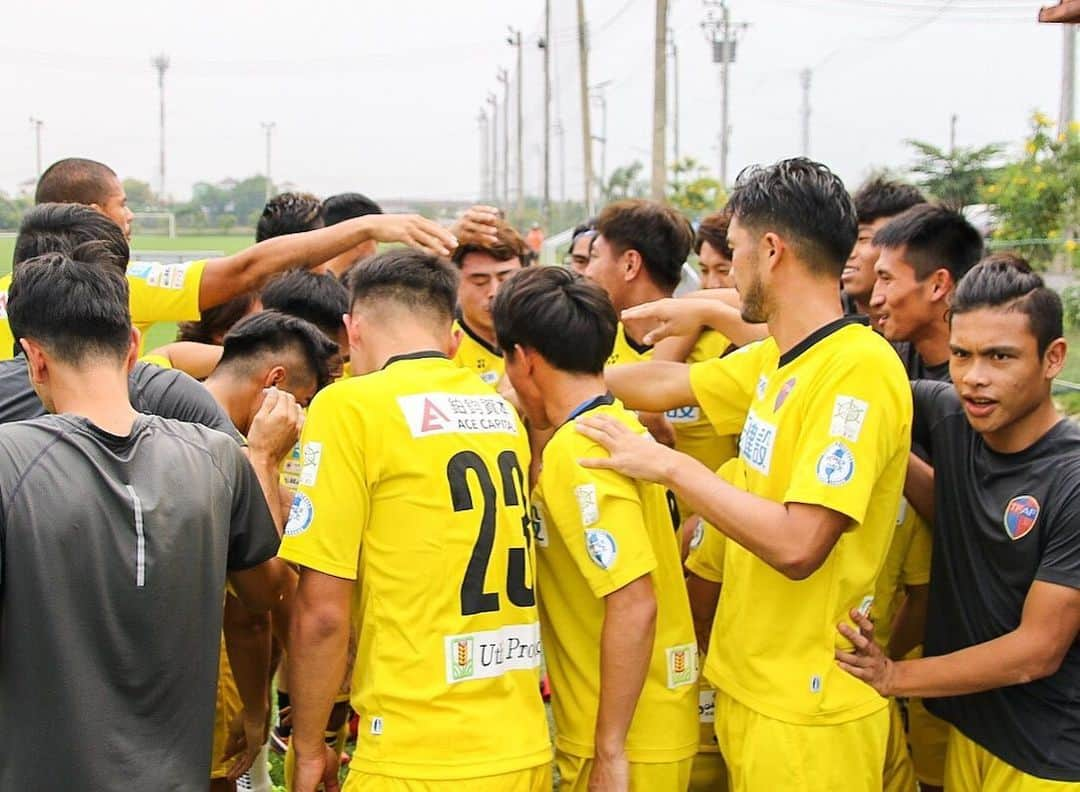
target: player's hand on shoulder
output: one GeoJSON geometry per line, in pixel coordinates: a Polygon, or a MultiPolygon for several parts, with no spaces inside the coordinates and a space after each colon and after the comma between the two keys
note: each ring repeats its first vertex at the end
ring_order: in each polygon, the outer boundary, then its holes
{"type": "Polygon", "coordinates": [[[853,646],[852,651],[836,650],[835,655],[840,668],[873,687],[881,696],[888,696],[892,694],[892,679],[895,666],[874,639],[874,626],[869,617],[856,608],[849,613],[858,630],[845,622],[838,625],[838,630],[853,646]]]}
{"type": "Polygon", "coordinates": [[[621,422],[605,415],[588,415],[575,421],[576,430],[605,448],[609,453],[609,457],[578,460],[584,468],[611,469],[631,478],[662,483],[666,476],[673,451],[659,444],[648,435],[637,433],[621,422]]]}
{"type": "Polygon", "coordinates": [[[294,446],[299,438],[304,419],[303,412],[292,394],[274,387],[264,390],[264,399],[251,424],[247,439],[252,456],[261,456],[277,463],[284,459],[294,446]]]}

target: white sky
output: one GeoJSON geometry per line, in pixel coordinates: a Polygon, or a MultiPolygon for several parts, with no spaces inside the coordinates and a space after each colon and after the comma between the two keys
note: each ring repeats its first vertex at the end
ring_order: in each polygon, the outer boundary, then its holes
{"type": "MultiPolygon", "coordinates": [[[[292,0],[148,1],[39,0],[3,4],[0,58],[0,189],[11,193],[35,171],[31,115],[43,119],[44,163],[75,154],[103,160],[124,176],[157,183],[157,84],[149,58],[161,50],[173,59],[167,78],[167,191],[184,200],[195,181],[245,177],[264,170],[263,121],[275,120],[273,176],[322,195],[355,189],[381,199],[400,197],[475,198],[479,188],[480,148],[477,116],[489,91],[502,92],[494,76],[500,65],[514,70],[514,50],[504,42],[508,23],[523,29],[525,38],[526,189],[539,192],[542,76],[536,35],[542,30],[542,0],[292,0]]],[[[1039,3],[1020,0],[731,0],[733,20],[749,22],[732,73],[733,136],[728,171],[798,153],[800,134],[799,70],[813,66],[811,155],[829,164],[852,185],[875,166],[901,167],[911,160],[902,140],[915,137],[947,146],[950,114],[959,114],[958,144],[1019,143],[1035,108],[1057,116],[1062,42],[1061,27],[1035,23],[1039,3]]],[[[590,83],[610,80],[607,169],[639,159],[647,164],[651,148],[653,0],[649,0],[584,0],[592,29],[590,83]]],[[[715,168],[719,105],[718,76],[700,28],[702,0],[671,0],[670,24],[680,51],[681,150],[715,168]]],[[[566,194],[580,195],[582,180],[574,0],[553,0],[554,120],[563,119],[566,194]]],[[[558,199],[563,180],[558,136],[553,138],[552,193],[558,199]]]]}

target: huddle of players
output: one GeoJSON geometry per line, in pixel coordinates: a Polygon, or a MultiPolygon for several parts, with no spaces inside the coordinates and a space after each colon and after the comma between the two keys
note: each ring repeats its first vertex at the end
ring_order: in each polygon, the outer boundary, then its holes
{"type": "Polygon", "coordinates": [[[906,696],[915,749],[915,695],[939,696],[930,707],[951,722],[948,789],[1017,789],[1076,781],[1078,531],[1074,517],[1076,433],[1053,412],[1048,386],[1064,358],[1059,303],[1037,278],[1011,262],[987,262],[956,287],[979,256],[980,241],[962,219],[887,184],[870,185],[852,200],[825,167],[794,159],[744,174],[732,196],[728,233],[741,299],[741,318],[722,293],[669,301],[693,238],[684,220],[667,208],[641,202],[610,206],[596,221],[584,281],[559,268],[516,271],[512,231],[454,253],[460,274],[436,257],[406,250],[383,254],[354,271],[346,326],[353,378],[323,389],[312,403],[301,445],[299,483],[279,555],[300,569],[288,645],[297,789],[336,788],[337,756],[324,743],[324,731],[345,667],[350,621],[359,634],[351,700],[362,721],[348,788],[550,789],[550,746],[537,684],[542,649],[553,686],[557,761],[564,789],[681,789],[698,789],[881,789],[914,788],[901,721],[877,693],[906,696]],[[893,341],[905,341],[908,369],[941,376],[944,361],[965,373],[959,392],[920,384],[915,387],[914,441],[937,475],[911,464],[907,505],[899,510],[913,428],[911,392],[895,351],[857,317],[843,317],[835,280],[843,273],[847,293],[893,341]],[[662,429],[699,422],[734,453],[719,471],[643,437],[642,425],[629,407],[662,429]],[[637,366],[609,366],[650,357],[630,318],[642,319],[719,350],[688,367],[675,348],[637,366]],[[937,658],[890,664],[872,638],[898,658],[919,645],[925,603],[927,523],[914,523],[915,512],[936,518],[926,651],[937,658]],[[685,584],[666,489],[681,503],[691,547],[685,584]],[[467,369],[504,372],[522,416],[467,369]],[[699,713],[715,727],[720,750],[698,756],[699,713]],[[877,269],[868,292],[854,284],[866,262],[877,269]],[[881,255],[866,255],[865,230],[881,255]]]}

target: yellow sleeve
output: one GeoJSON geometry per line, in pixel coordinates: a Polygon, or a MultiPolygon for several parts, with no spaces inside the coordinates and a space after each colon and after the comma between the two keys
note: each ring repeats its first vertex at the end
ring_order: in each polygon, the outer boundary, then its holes
{"type": "Polygon", "coordinates": [[[712,525],[702,519],[695,535],[691,542],[691,549],[685,565],[688,570],[700,578],[716,583],[722,583],[723,577],[723,568],[727,537],[712,525]]]}
{"type": "Polygon", "coordinates": [[[910,419],[904,420],[900,404],[889,391],[889,382],[868,375],[861,364],[841,371],[826,371],[827,387],[816,387],[805,408],[805,417],[794,453],[791,479],[783,502],[820,505],[848,516],[856,523],[862,523],[879,477],[886,466],[893,460],[910,431],[910,419]]]}
{"type": "Polygon", "coordinates": [[[152,364],[165,369],[172,369],[173,367],[172,362],[165,356],[151,353],[141,356],[140,361],[152,364]]]}
{"type": "MultiPolygon", "coordinates": [[[[559,491],[554,493],[551,487],[543,487],[549,520],[562,537],[577,568],[596,597],[602,598],[654,570],[657,563],[644,521],[644,511],[635,482],[613,471],[586,469],[577,464],[576,458],[558,466],[548,480],[554,482],[559,491]]],[[[607,453],[599,445],[592,445],[574,456],[578,458],[594,458],[607,453]]]]}
{"type": "Polygon", "coordinates": [[[333,385],[317,396],[309,408],[301,440],[301,467],[298,488],[294,497],[279,554],[285,560],[341,578],[356,580],[363,531],[370,512],[370,493],[367,481],[362,443],[363,431],[361,413],[336,395],[340,385],[333,385]]]}
{"type": "Polygon", "coordinates": [[[130,293],[130,305],[133,325],[143,326],[159,322],[194,321],[200,319],[199,294],[203,271],[207,262],[202,260],[178,264],[165,264],[153,262],[131,262],[126,270],[130,293]]]}
{"type": "Polygon", "coordinates": [[[0,278],[0,360],[12,359],[15,355],[14,349],[15,340],[11,331],[7,314],[7,302],[12,276],[8,274],[0,278]]]}
{"type": "Polygon", "coordinates": [[[913,524],[912,537],[901,570],[901,583],[906,586],[928,585],[930,581],[932,549],[932,532],[928,523],[908,504],[906,519],[911,520],[913,524]]]}
{"type": "Polygon", "coordinates": [[[690,365],[691,386],[695,399],[719,435],[735,435],[742,430],[762,368],[763,341],[744,347],[725,357],[712,359],[690,365]]]}

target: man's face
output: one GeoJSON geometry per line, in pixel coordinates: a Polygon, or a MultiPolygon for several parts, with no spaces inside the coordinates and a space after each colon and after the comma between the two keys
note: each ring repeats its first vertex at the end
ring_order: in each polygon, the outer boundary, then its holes
{"type": "Polygon", "coordinates": [[[857,240],[841,274],[841,281],[845,292],[858,302],[865,304],[869,303],[876,280],[875,267],[881,249],[871,243],[877,231],[893,218],[879,218],[872,223],[859,223],[857,240]]]}
{"type": "Polygon", "coordinates": [[[759,250],[761,241],[738,221],[737,216],[730,221],[728,232],[728,241],[732,251],[732,272],[737,290],[742,304],[741,315],[744,321],[752,323],[761,323],[767,321],[767,305],[765,285],[762,279],[760,259],[763,253],[759,250]]]}
{"type": "Polygon", "coordinates": [[[617,255],[615,250],[602,234],[596,234],[591,245],[589,261],[584,273],[586,277],[595,282],[607,292],[618,313],[630,306],[626,305],[628,288],[622,259],[625,254],[617,255]]]}
{"type": "Polygon", "coordinates": [[[951,354],[950,373],[968,419],[973,429],[984,434],[1000,431],[1030,414],[1049,398],[1049,381],[1061,366],[1052,364],[1049,354],[1040,356],[1028,316],[1020,311],[1009,311],[998,308],[985,308],[953,316],[950,337],[951,354]]]}
{"type": "Polygon", "coordinates": [[[584,275],[588,266],[590,258],[590,248],[593,238],[592,234],[585,233],[579,236],[574,242],[569,254],[569,264],[572,270],[580,275],[584,275]]]}
{"type": "Polygon", "coordinates": [[[910,341],[916,338],[926,326],[943,318],[944,306],[930,299],[935,285],[931,277],[918,281],[914,267],[904,259],[904,248],[883,248],[875,264],[876,279],[870,302],[871,311],[877,316],[878,326],[887,340],[894,341],[910,341]]]}
{"type": "Polygon", "coordinates": [[[702,279],[701,284],[704,289],[717,288],[730,288],[734,286],[734,279],[731,274],[732,268],[732,261],[714,248],[708,241],[704,241],[698,255],[702,279]]]}
{"type": "Polygon", "coordinates": [[[126,238],[131,239],[131,225],[134,215],[128,207],[126,194],[121,183],[114,176],[101,204],[93,204],[92,207],[96,209],[117,224],[122,230],[126,238]]]}
{"type": "Polygon", "coordinates": [[[486,252],[473,252],[466,255],[461,265],[458,299],[464,320],[471,330],[489,333],[494,333],[493,320],[491,311],[494,299],[500,286],[513,274],[522,268],[521,259],[515,258],[500,262],[486,252]]]}

